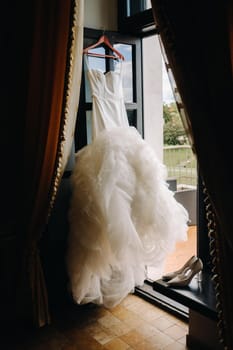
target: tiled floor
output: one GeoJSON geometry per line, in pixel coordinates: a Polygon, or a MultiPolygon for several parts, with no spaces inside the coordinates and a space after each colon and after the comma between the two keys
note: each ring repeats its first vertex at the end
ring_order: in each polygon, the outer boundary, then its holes
{"type": "MultiPolygon", "coordinates": [[[[12,335],[6,338],[6,342],[0,344],[0,348],[6,350],[105,350],[155,350],[159,349],[170,350],[182,350],[187,349],[185,343],[188,330],[188,324],[135,295],[129,295],[121,304],[112,309],[107,309],[101,306],[89,305],[82,306],[72,305],[63,308],[59,308],[59,312],[54,317],[52,325],[30,332],[23,332],[19,331],[16,336],[12,335]]],[[[192,255],[196,254],[196,226],[190,226],[188,232],[188,240],[177,244],[176,250],[168,256],[165,266],[165,272],[173,271],[182,266],[185,261],[192,255]]]]}
{"type": "Polygon", "coordinates": [[[129,295],[119,305],[112,309],[107,309],[101,306],[90,305],[82,306],[71,306],[59,311],[54,320],[52,325],[33,332],[25,337],[21,335],[21,341],[15,339],[15,345],[10,345],[9,349],[6,345],[0,348],[14,350],[109,350],[155,350],[159,349],[170,350],[183,350],[188,348],[185,345],[186,336],[188,329],[188,325],[184,322],[135,295],[129,295]]]}

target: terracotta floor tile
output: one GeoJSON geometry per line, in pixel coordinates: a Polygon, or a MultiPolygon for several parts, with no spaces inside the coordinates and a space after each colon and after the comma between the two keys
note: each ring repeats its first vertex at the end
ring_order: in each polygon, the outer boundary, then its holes
{"type": "Polygon", "coordinates": [[[144,321],[140,318],[136,316],[136,317],[129,318],[124,321],[124,323],[128,325],[129,327],[133,329],[133,328],[137,328],[140,327],[140,326],[144,321]]]}
{"type": "Polygon", "coordinates": [[[126,298],[122,300],[121,305],[125,307],[129,306],[130,305],[136,303],[134,302],[139,302],[137,301],[141,299],[137,296],[133,294],[129,294],[126,298]]]}
{"type": "Polygon", "coordinates": [[[186,331],[186,330],[177,325],[174,325],[170,327],[165,330],[164,329],[164,333],[168,335],[175,340],[177,340],[185,336],[187,332],[186,331]]]}
{"type": "Polygon", "coordinates": [[[147,340],[145,340],[141,342],[134,345],[133,348],[135,350],[159,350],[158,346],[155,344],[153,344],[147,340]]]}
{"type": "Polygon", "coordinates": [[[117,338],[104,345],[104,349],[111,350],[127,350],[129,349],[129,345],[120,339],[117,338]]]}
{"type": "Polygon", "coordinates": [[[106,316],[105,316],[98,319],[98,323],[99,323],[103,326],[107,328],[112,328],[113,326],[117,326],[121,324],[120,320],[116,317],[111,314],[106,316]]]}
{"type": "Polygon", "coordinates": [[[175,341],[171,337],[162,332],[158,331],[157,331],[155,335],[154,335],[148,339],[147,340],[151,342],[151,344],[155,345],[159,348],[163,348],[168,345],[172,344],[175,341]]]}
{"type": "Polygon", "coordinates": [[[115,315],[116,314],[126,309],[121,302],[120,304],[114,307],[109,310],[111,314],[115,315]]]}
{"type": "MultiPolygon", "coordinates": [[[[77,349],[77,350],[81,349],[96,350],[102,350],[103,348],[103,346],[94,339],[91,337],[84,337],[76,340],[72,345],[75,345],[77,349]]],[[[46,349],[47,350],[46,347],[44,350],[46,349]]],[[[61,349],[56,349],[59,350],[61,349]]]]}
{"type": "Polygon", "coordinates": [[[93,323],[85,327],[84,329],[90,336],[94,336],[94,335],[99,333],[103,331],[103,327],[98,322],[94,322],[96,323],[93,323]]]}
{"type": "Polygon", "coordinates": [[[88,338],[92,337],[84,330],[82,329],[71,328],[73,329],[66,330],[64,333],[64,335],[68,338],[71,343],[73,343],[77,341],[79,341],[79,339],[88,338]]]}
{"type": "Polygon", "coordinates": [[[186,344],[186,336],[183,337],[179,339],[178,338],[178,342],[184,345],[186,344]]]}
{"type": "Polygon", "coordinates": [[[135,346],[134,345],[145,340],[145,337],[136,330],[133,330],[129,332],[122,336],[121,337],[122,340],[131,346],[135,346]]]}
{"type": "Polygon", "coordinates": [[[187,331],[188,331],[188,322],[183,321],[177,318],[175,321],[176,324],[187,331]]]}
{"type": "Polygon", "coordinates": [[[186,346],[186,345],[178,343],[179,342],[173,342],[173,343],[163,348],[163,350],[184,350],[188,349],[186,346]]]}
{"type": "Polygon", "coordinates": [[[165,313],[163,317],[167,319],[173,323],[176,324],[182,328],[185,328],[185,330],[188,325],[187,322],[183,321],[179,319],[174,315],[169,313],[165,313]]]}
{"type": "Polygon", "coordinates": [[[144,338],[148,338],[152,336],[157,332],[156,328],[146,322],[143,322],[140,326],[136,328],[136,331],[141,334],[144,338]]]}
{"type": "Polygon", "coordinates": [[[119,310],[114,312],[113,315],[119,319],[119,320],[124,321],[130,318],[136,318],[138,317],[136,313],[125,308],[121,308],[123,309],[119,309],[119,310]]]}
{"type": "Polygon", "coordinates": [[[136,304],[135,304],[129,306],[129,310],[135,313],[139,319],[146,321],[150,321],[159,317],[160,317],[161,313],[161,311],[157,309],[154,305],[150,304],[139,303],[138,305],[136,304]]]}
{"type": "Polygon", "coordinates": [[[143,305],[140,303],[131,303],[133,304],[126,305],[126,308],[131,311],[138,315],[142,314],[141,313],[141,312],[143,305]]]}
{"type": "Polygon", "coordinates": [[[97,309],[95,311],[95,316],[96,320],[98,317],[98,319],[105,316],[109,316],[111,315],[111,311],[103,307],[99,306],[97,306],[97,309]]]}
{"type": "Polygon", "coordinates": [[[132,328],[132,327],[128,325],[124,322],[121,322],[119,325],[115,325],[111,327],[111,331],[117,336],[119,337],[129,332],[132,328]]]}
{"type": "Polygon", "coordinates": [[[161,318],[158,318],[154,320],[152,321],[154,322],[150,322],[151,325],[155,327],[159,330],[162,331],[175,324],[174,323],[173,321],[168,319],[164,317],[159,317],[161,318]]]}
{"type": "Polygon", "coordinates": [[[152,304],[150,305],[154,308],[150,309],[153,311],[154,315],[154,319],[161,317],[165,314],[168,314],[164,312],[165,311],[161,309],[152,304]]]}
{"type": "Polygon", "coordinates": [[[114,339],[116,337],[115,335],[111,335],[103,331],[102,331],[100,332],[99,332],[93,335],[93,338],[99,343],[103,345],[114,339]]]}
{"type": "Polygon", "coordinates": [[[142,322],[141,317],[140,317],[134,312],[125,308],[121,308],[116,311],[114,311],[113,315],[116,317],[121,321],[123,321],[123,323],[132,328],[138,327],[141,323],[142,322]]]}
{"type": "Polygon", "coordinates": [[[152,309],[141,313],[141,318],[146,321],[150,323],[156,319],[158,319],[160,317],[160,313],[155,311],[155,310],[152,309]]]}

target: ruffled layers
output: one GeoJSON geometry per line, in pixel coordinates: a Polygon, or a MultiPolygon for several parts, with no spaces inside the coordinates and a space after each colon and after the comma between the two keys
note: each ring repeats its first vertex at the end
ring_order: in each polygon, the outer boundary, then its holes
{"type": "Polygon", "coordinates": [[[143,284],[146,276],[145,265],[162,269],[165,258],[174,248],[177,241],[186,240],[188,215],[184,207],[176,201],[166,182],[166,170],[164,166],[157,158],[154,152],[133,127],[125,128],[118,127],[111,130],[101,132],[97,138],[90,144],[77,153],[76,165],[71,178],[73,191],[69,215],[70,230],[68,242],[67,261],[71,292],[74,299],[77,303],[86,303],[91,302],[111,307],[119,303],[128,293],[133,292],[135,287],[143,284]]]}

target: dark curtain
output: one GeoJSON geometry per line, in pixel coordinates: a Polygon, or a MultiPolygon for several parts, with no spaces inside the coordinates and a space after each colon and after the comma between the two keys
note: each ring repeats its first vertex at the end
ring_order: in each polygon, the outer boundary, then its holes
{"type": "Polygon", "coordinates": [[[188,1],[152,0],[153,13],[167,57],[172,69],[188,120],[190,130],[202,177],[204,181],[209,198],[212,216],[209,212],[209,217],[212,221],[210,234],[214,239],[214,249],[211,245],[214,268],[213,275],[215,282],[222,339],[229,350],[233,348],[233,259],[233,222],[232,218],[233,208],[233,186],[231,165],[232,161],[232,130],[230,126],[232,111],[233,91],[232,81],[233,27],[232,12],[233,5],[231,1],[225,0],[188,1]]]}
{"type": "Polygon", "coordinates": [[[22,262],[19,274],[19,283],[17,293],[17,304],[20,317],[32,319],[37,326],[42,326],[50,322],[47,293],[39,251],[39,242],[45,228],[54,184],[54,179],[57,167],[57,161],[60,138],[60,131],[62,127],[64,116],[64,92],[66,82],[70,24],[72,16],[72,1],[54,0],[33,0],[30,5],[31,27],[27,28],[31,33],[31,41],[27,43],[28,47],[28,79],[26,97],[26,104],[24,136],[24,157],[23,170],[24,192],[23,197],[24,207],[21,218],[21,233],[19,241],[22,249],[22,262]]]}

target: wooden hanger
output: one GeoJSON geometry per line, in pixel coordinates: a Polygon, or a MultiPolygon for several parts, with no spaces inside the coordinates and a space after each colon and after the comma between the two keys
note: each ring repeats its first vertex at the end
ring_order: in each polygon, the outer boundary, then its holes
{"type": "Polygon", "coordinates": [[[109,40],[106,35],[102,35],[96,43],[88,47],[83,50],[83,53],[87,55],[97,57],[119,59],[124,60],[124,56],[110,44],[109,40]],[[107,47],[117,55],[102,54],[91,52],[88,51],[99,46],[104,44],[107,47]]]}

